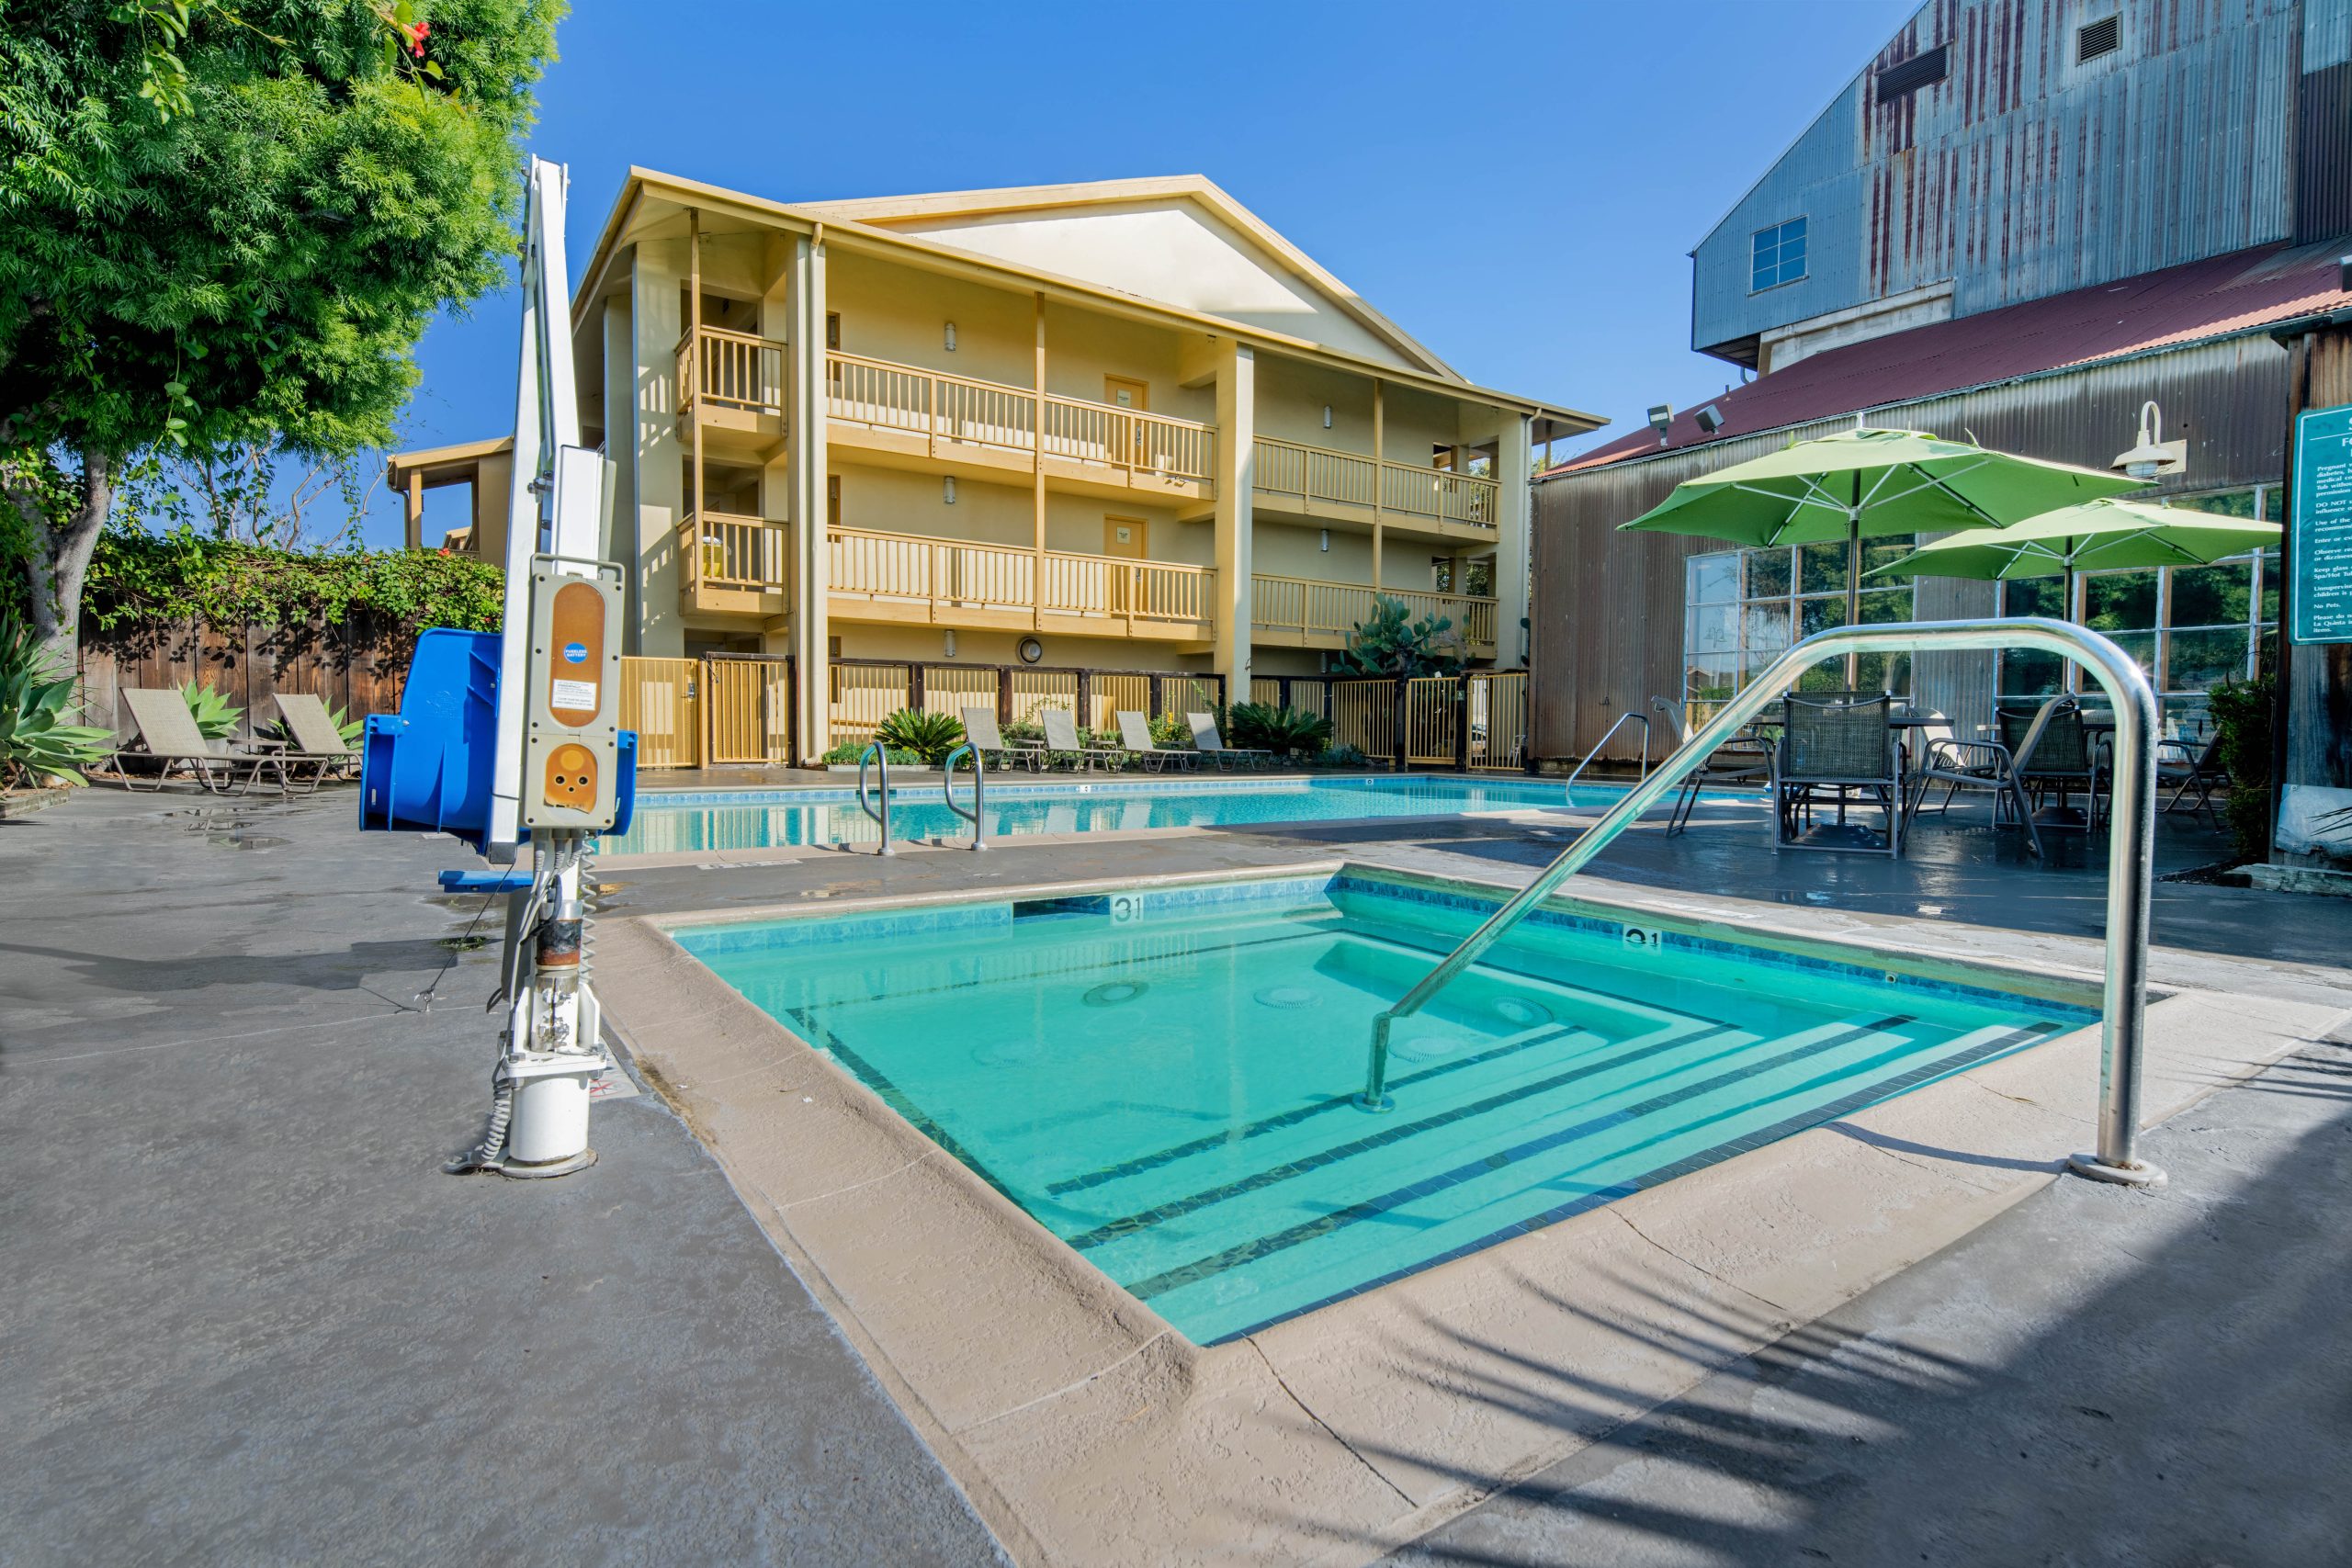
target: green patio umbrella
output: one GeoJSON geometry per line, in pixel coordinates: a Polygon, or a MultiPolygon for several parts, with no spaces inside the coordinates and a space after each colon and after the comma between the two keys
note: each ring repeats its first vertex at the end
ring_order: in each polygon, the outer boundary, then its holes
{"type": "Polygon", "coordinates": [[[1938,539],[1868,574],[1874,577],[1931,575],[1990,581],[2064,575],[2067,580],[2064,602],[2072,615],[2074,577],[2081,571],[2202,565],[2279,544],[2281,525],[2135,501],[2104,498],[2049,512],[2007,527],[1971,529],[1938,539]]]}
{"type": "Polygon", "coordinates": [[[2136,489],[2143,482],[2118,474],[2011,455],[1915,431],[1865,427],[1826,434],[1679,484],[1662,503],[1621,527],[1707,536],[1753,548],[1844,541],[1848,546],[1847,619],[1859,620],[1860,538],[2010,525],[2052,510],[2136,489]]]}

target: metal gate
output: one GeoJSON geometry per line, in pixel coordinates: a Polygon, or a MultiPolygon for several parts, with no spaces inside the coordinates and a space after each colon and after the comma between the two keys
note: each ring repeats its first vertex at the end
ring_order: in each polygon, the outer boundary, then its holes
{"type": "Polygon", "coordinates": [[[1334,680],[1329,686],[1334,744],[1352,747],[1373,760],[1392,761],[1396,705],[1396,681],[1385,678],[1334,680]]]}
{"type": "Polygon", "coordinates": [[[702,661],[696,660],[624,657],[621,660],[622,695],[619,725],[638,736],[638,765],[643,769],[700,766],[702,752],[701,690],[704,682],[702,661]]]}
{"type": "Polygon", "coordinates": [[[741,656],[715,656],[705,660],[704,710],[707,716],[705,760],[711,764],[788,764],[794,760],[792,742],[792,702],[791,660],[741,656]]]}
{"type": "Polygon", "coordinates": [[[1455,765],[1463,704],[1464,683],[1457,676],[1432,676],[1410,679],[1404,683],[1407,734],[1408,764],[1450,766],[1455,765]]]}
{"type": "Polygon", "coordinates": [[[1518,770],[1523,767],[1526,755],[1528,676],[1522,671],[1471,675],[1468,679],[1467,715],[1470,729],[1467,761],[1472,768],[1518,770]]]}

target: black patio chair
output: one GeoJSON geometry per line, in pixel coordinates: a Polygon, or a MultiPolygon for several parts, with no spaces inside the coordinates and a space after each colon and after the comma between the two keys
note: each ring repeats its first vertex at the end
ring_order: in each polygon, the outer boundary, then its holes
{"type": "Polygon", "coordinates": [[[1946,728],[1921,730],[1922,750],[1920,762],[1909,775],[1909,816],[1914,824],[1924,810],[1927,794],[1939,783],[1946,786],[1945,795],[1934,808],[1940,816],[1962,788],[1990,791],[1994,797],[1993,822],[1997,829],[2009,815],[2025,829],[2032,855],[2040,859],[2041,849],[2031,809],[2008,746],[1997,741],[1960,739],[1946,728]]]}
{"type": "Polygon", "coordinates": [[[2172,786],[2173,795],[2163,809],[2167,814],[2177,808],[2193,791],[2196,796],[2190,814],[2203,813],[2216,828],[2221,822],[2213,799],[2214,787],[2228,785],[2228,774],[2220,762],[2220,737],[2218,729],[2199,747],[2181,739],[2159,739],[2157,755],[2158,788],[2172,786]]]}
{"type": "Polygon", "coordinates": [[[1996,710],[2000,735],[2013,760],[2016,777],[2038,811],[2053,793],[2064,809],[2075,791],[2086,794],[2088,807],[2080,824],[2052,823],[2087,829],[2100,820],[2102,769],[2100,753],[2085,727],[2079,698],[2061,694],[2032,709],[2006,708],[1996,710]]]}
{"type": "Polygon", "coordinates": [[[1771,779],[1778,847],[1838,850],[1857,845],[1804,843],[1815,807],[1834,803],[1841,818],[1856,798],[1877,805],[1885,815],[1884,842],[1868,851],[1899,857],[1904,845],[1905,798],[1900,750],[1889,721],[1894,701],[1888,694],[1840,692],[1783,697],[1783,733],[1774,755],[1771,779]]]}
{"type": "MultiPolygon", "coordinates": [[[[1708,787],[1762,788],[1770,784],[1773,750],[1768,739],[1743,734],[1724,741],[1685,776],[1671,810],[1666,832],[1670,835],[1685,830],[1701,793],[1708,787]]],[[[1677,750],[1691,738],[1687,705],[1654,696],[1653,706],[1666,713],[1675,728],[1677,750]]]]}

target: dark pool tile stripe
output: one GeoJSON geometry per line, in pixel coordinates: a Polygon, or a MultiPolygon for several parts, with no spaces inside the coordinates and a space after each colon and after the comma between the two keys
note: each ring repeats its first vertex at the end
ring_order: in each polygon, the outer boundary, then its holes
{"type": "MultiPolygon", "coordinates": [[[[1046,1190],[1057,1196],[1088,1189],[1169,1165],[1193,1156],[1305,1122],[1321,1115],[1355,1106],[1354,1095],[1334,1097],[1254,1121],[1239,1127],[1207,1135],[1050,1184],[1046,1190]]],[[[1565,1025],[1391,1079],[1392,1088],[1401,1089],[1503,1058],[1580,1032],[1575,1025],[1565,1025]]]]}
{"type": "Polygon", "coordinates": [[[1708,1094],[1749,1077],[1772,1071],[1860,1039],[1915,1021],[1911,1015],[1891,1015],[1781,1053],[1760,1063],[1748,1064],[1560,1129],[1500,1151],[1499,1166],[1486,1156],[1404,1186],[1126,1285],[1127,1291],[1145,1301],[1267,1256],[1333,1234],[1351,1224],[1391,1212],[1414,1200],[1493,1173],[1527,1158],[1564,1147],[1708,1094]]]}
{"type": "MultiPolygon", "coordinates": [[[[1392,1145],[1419,1134],[1499,1110],[1536,1095],[1687,1045],[1741,1032],[1727,1024],[1694,1034],[1688,1034],[1625,1052],[1414,1120],[1388,1124],[1373,1134],[1105,1223],[1069,1240],[1080,1252],[1203,1208],[1305,1175],[1348,1158],[1392,1145]]],[[[1352,1100],[1341,1099],[1340,1105],[1352,1105],[1352,1100]]]]}
{"type": "Polygon", "coordinates": [[[1941,1058],[1906,1073],[1878,1081],[1826,1105],[1810,1109],[1774,1124],[1643,1173],[1640,1177],[1591,1191],[1430,1256],[1219,1336],[1206,1343],[1222,1344],[1382,1287],[1430,1269],[1552,1225],[1568,1218],[1793,1134],[1835,1121],[1936,1078],[1962,1071],[2076,1025],[2043,1021],[2010,1031],[1956,1057],[1941,1058]]]}

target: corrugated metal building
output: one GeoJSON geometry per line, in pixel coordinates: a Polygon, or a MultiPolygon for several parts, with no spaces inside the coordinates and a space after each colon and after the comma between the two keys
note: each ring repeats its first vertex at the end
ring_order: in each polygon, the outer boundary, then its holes
{"type": "MultiPolygon", "coordinates": [[[[2189,467],[2164,488],[2241,511],[2272,504],[2283,471],[2287,358],[2274,330],[2350,304],[2335,260],[2352,224],[2352,0],[1929,0],[1694,251],[1692,346],[1763,373],[1713,402],[1712,432],[1682,410],[1662,434],[1645,429],[1567,462],[1537,484],[1532,748],[1540,758],[1581,756],[1619,714],[1659,696],[1701,700],[1712,681],[1736,683],[1751,644],[1724,652],[1708,626],[1756,622],[1755,604],[1709,618],[1693,609],[1690,560],[1725,549],[1713,541],[1615,532],[1680,482],[1802,437],[1867,422],[1972,437],[1996,447],[2102,468],[2132,442],[2142,403],[2159,401],[2169,437],[2189,440],[2189,467]]],[[[1914,673],[1917,694],[1959,717],[1988,718],[1996,687],[2011,682],[1990,656],[1945,656],[1914,673]]],[[[1996,612],[1994,586],[1921,578],[1910,612],[1925,618],[1996,612]]],[[[2169,579],[2153,590],[2145,657],[2163,681],[2170,645],[2211,649],[2211,635],[2168,637],[2169,579]]],[[[1794,586],[1781,621],[1800,636],[1812,615],[1794,586]]],[[[2263,587],[2255,577],[2248,615],[2258,623],[2263,587]]]]}

